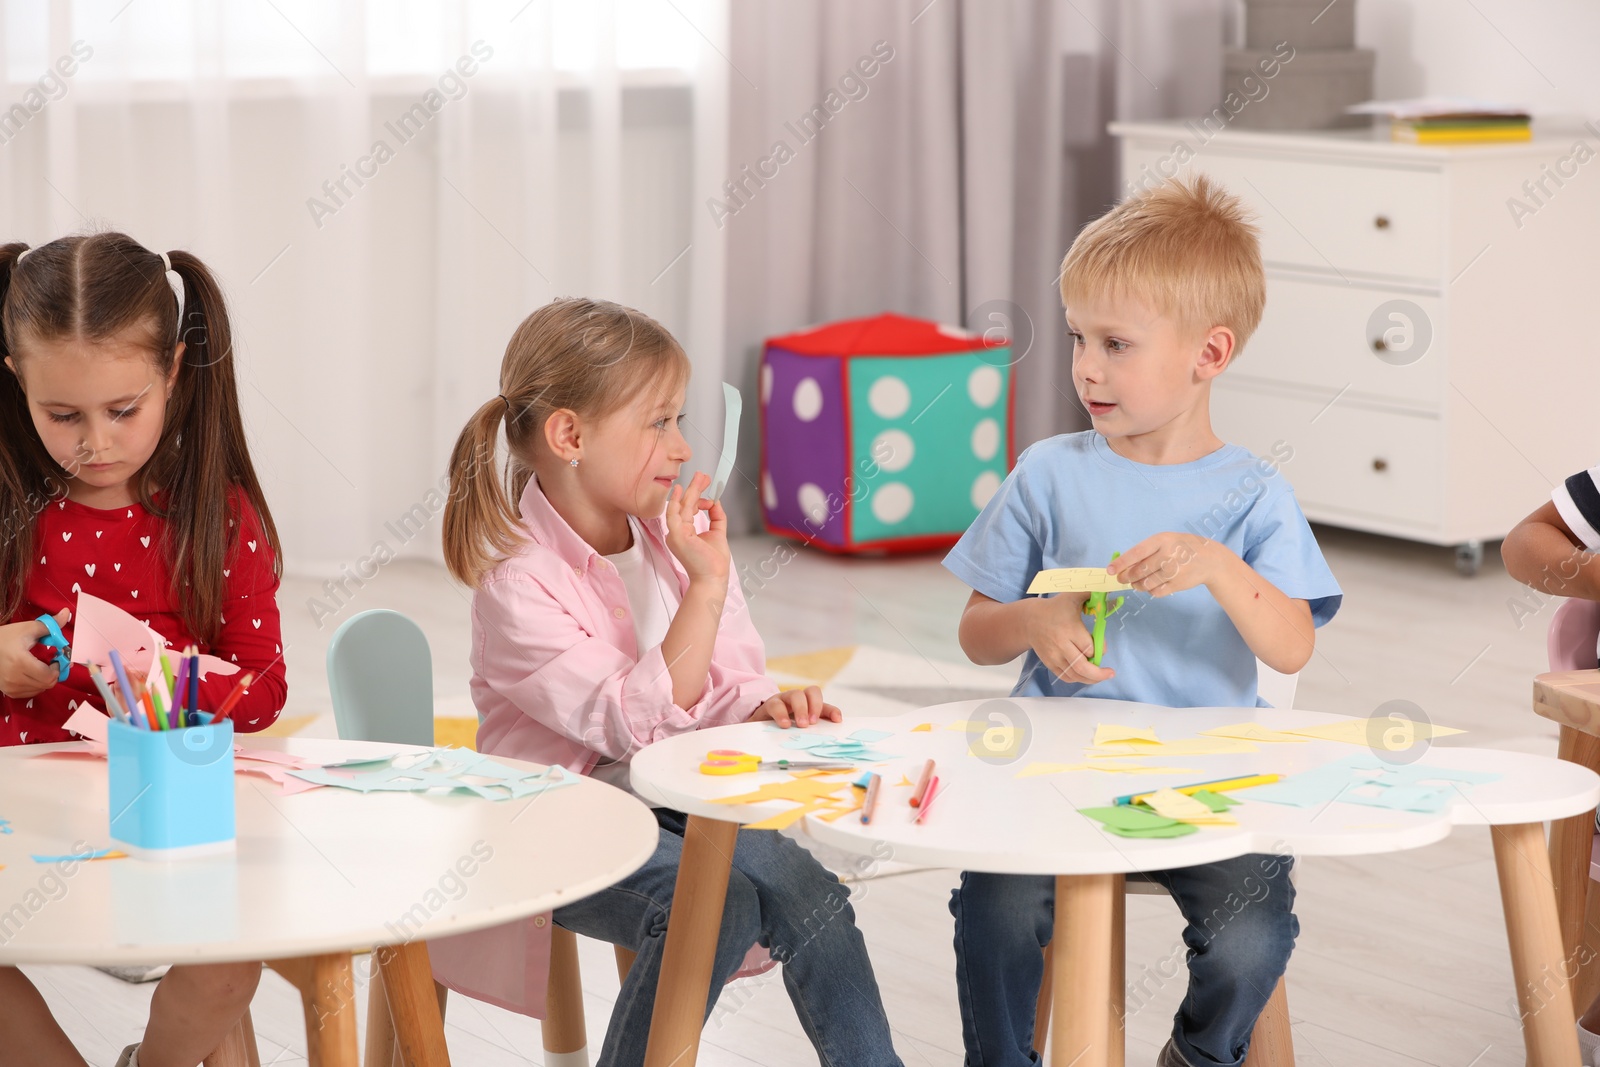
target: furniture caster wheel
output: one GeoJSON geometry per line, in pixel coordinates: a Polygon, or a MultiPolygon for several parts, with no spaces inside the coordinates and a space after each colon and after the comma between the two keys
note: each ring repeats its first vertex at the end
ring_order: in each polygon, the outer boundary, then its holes
{"type": "Polygon", "coordinates": [[[1480,569],[1484,554],[1483,543],[1479,541],[1471,541],[1456,546],[1455,551],[1456,566],[1459,573],[1468,577],[1475,575],[1480,569]]]}

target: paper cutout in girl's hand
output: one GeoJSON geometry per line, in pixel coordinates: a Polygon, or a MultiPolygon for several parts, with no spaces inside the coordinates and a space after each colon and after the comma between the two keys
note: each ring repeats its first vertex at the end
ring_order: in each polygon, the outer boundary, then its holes
{"type": "MultiPolygon", "coordinates": [[[[122,609],[93,595],[80,591],[73,615],[72,663],[95,663],[106,669],[110,664],[109,652],[114,647],[130,672],[148,678],[159,669],[154,652],[168,649],[167,641],[149,626],[122,609]]],[[[210,674],[231,675],[240,671],[239,666],[214,656],[202,654],[199,658],[202,681],[210,674]]]]}

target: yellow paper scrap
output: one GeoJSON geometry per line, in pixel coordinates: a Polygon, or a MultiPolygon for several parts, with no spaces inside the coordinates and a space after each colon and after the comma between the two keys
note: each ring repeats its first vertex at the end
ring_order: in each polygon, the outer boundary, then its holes
{"type": "Polygon", "coordinates": [[[1301,742],[1309,739],[1289,732],[1272,729],[1253,722],[1244,722],[1200,731],[1200,735],[1266,742],[1301,742]]]}
{"type": "Polygon", "coordinates": [[[1069,592],[1112,592],[1132,589],[1131,585],[1120,581],[1108,574],[1103,566],[1082,568],[1054,568],[1042,570],[1035,576],[1027,590],[1027,594],[1034,595],[1069,592]]]}
{"type": "Polygon", "coordinates": [[[1209,819],[1213,814],[1212,809],[1202,802],[1169,787],[1155,791],[1145,798],[1143,802],[1159,814],[1169,818],[1181,820],[1200,819],[1209,819]]]}
{"type": "Polygon", "coordinates": [[[816,804],[807,804],[798,806],[754,823],[744,824],[741,828],[747,830],[782,830],[797,822],[806,815],[823,809],[824,805],[816,804]]]}
{"type": "Polygon", "coordinates": [[[913,727],[910,732],[932,732],[935,726],[931,723],[925,723],[913,727]]]}
{"type": "Polygon", "coordinates": [[[735,796],[711,799],[713,803],[726,804],[751,804],[774,800],[786,800],[802,804],[815,802],[821,798],[835,793],[846,784],[837,780],[824,780],[814,777],[801,778],[797,777],[765,784],[753,791],[735,796]]]}
{"type": "Polygon", "coordinates": [[[1258,746],[1250,741],[1232,738],[1210,737],[1196,737],[1152,744],[1148,742],[1122,742],[1110,745],[1092,746],[1084,753],[1090,757],[1117,757],[1192,756],[1222,754],[1241,754],[1259,752],[1258,746]]]}
{"type": "Polygon", "coordinates": [[[1372,718],[1356,718],[1315,726],[1291,729],[1289,733],[1310,738],[1335,741],[1391,751],[1407,750],[1417,741],[1464,733],[1464,730],[1397,718],[1392,719],[1377,716],[1372,718]]]}
{"type": "Polygon", "coordinates": [[[1152,727],[1135,727],[1107,724],[1098,724],[1091,744],[1099,746],[1122,742],[1136,742],[1157,744],[1161,743],[1152,727]]]}
{"type": "Polygon", "coordinates": [[[1019,755],[1022,742],[1024,738],[1024,731],[1018,727],[990,727],[983,732],[982,736],[969,744],[969,753],[985,757],[1000,758],[1019,755]]]}
{"type": "Polygon", "coordinates": [[[900,781],[894,784],[899,787],[913,787],[914,783],[910,780],[908,776],[903,775],[900,781]]]}

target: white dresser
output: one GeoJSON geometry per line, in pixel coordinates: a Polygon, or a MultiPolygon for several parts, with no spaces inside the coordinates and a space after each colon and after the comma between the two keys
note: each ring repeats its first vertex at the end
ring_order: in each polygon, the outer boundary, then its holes
{"type": "Polygon", "coordinates": [[[1500,539],[1565,477],[1600,461],[1600,134],[1583,128],[1511,145],[1426,147],[1382,141],[1372,133],[1207,132],[1178,123],[1117,123],[1124,190],[1173,174],[1206,173],[1236,194],[1258,215],[1269,290],[1264,322],[1213,391],[1213,423],[1219,436],[1263,455],[1294,451],[1283,467],[1311,521],[1454,547],[1465,573],[1476,571],[1484,541],[1500,539]]]}

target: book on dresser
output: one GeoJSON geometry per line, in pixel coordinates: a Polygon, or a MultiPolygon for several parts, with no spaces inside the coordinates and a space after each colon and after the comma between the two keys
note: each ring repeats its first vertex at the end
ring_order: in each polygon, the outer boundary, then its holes
{"type": "Polygon", "coordinates": [[[1592,414],[1600,376],[1590,312],[1598,294],[1593,252],[1600,246],[1600,170],[1588,171],[1600,147],[1600,128],[1539,128],[1529,141],[1446,145],[1394,142],[1387,129],[1315,132],[1244,131],[1178,121],[1110,124],[1119,141],[1123,194],[1171,176],[1204,172],[1241,198],[1257,216],[1269,286],[1263,323],[1213,389],[1213,420],[1218,435],[1263,455],[1292,454],[1282,467],[1310,521],[1453,547],[1463,573],[1476,572],[1485,542],[1500,539],[1565,477],[1600,462],[1600,425],[1592,414]]]}

